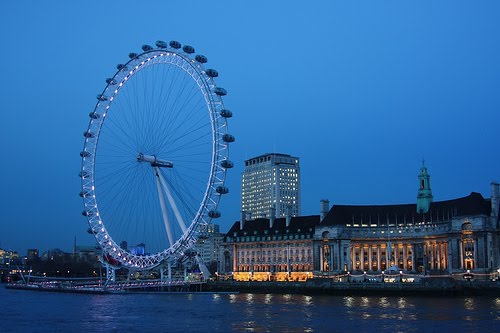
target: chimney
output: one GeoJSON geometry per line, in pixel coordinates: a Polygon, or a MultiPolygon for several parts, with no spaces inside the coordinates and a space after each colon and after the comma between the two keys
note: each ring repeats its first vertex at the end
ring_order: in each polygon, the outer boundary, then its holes
{"type": "Polygon", "coordinates": [[[274,207],[270,207],[270,209],[269,228],[273,228],[273,226],[275,221],[276,215],[276,208],[274,207]]]}
{"type": "Polygon", "coordinates": [[[498,217],[499,213],[500,203],[500,184],[495,181],[494,180],[491,184],[491,216],[496,217],[498,217]]]}
{"type": "Polygon", "coordinates": [[[240,230],[243,230],[246,219],[246,213],[247,215],[246,211],[241,211],[240,226],[240,230]]]}
{"type": "Polygon", "coordinates": [[[324,218],[325,218],[329,211],[329,200],[327,199],[323,199],[321,200],[320,201],[320,222],[322,222],[324,218]]]}

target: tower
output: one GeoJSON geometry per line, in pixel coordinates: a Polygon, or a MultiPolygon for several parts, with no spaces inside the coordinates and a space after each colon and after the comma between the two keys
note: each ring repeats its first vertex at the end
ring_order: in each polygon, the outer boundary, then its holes
{"type": "Polygon", "coordinates": [[[425,214],[429,211],[430,205],[433,199],[432,192],[430,186],[430,176],[427,171],[424,160],[418,176],[419,182],[419,187],[417,197],[417,213],[421,214],[425,214]]]}
{"type": "Polygon", "coordinates": [[[244,212],[251,215],[252,218],[270,218],[290,216],[300,216],[300,175],[299,158],[284,154],[272,153],[258,156],[245,161],[245,168],[242,174],[242,190],[241,207],[244,212]]]}

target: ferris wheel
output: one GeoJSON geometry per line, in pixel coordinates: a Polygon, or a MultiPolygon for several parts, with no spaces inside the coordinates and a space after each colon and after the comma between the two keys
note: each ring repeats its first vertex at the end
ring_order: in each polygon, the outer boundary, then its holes
{"type": "Polygon", "coordinates": [[[228,119],[232,117],[232,112],[224,107],[222,97],[226,95],[226,90],[217,86],[214,80],[218,75],[217,70],[204,68],[208,58],[195,52],[193,47],[175,42],[156,41],[155,46],[143,45],[141,53],[130,53],[128,62],[117,65],[115,74],[106,80],[106,86],[98,96],[95,108],[89,115],[88,129],[84,133],[84,146],[81,153],[82,165],[80,174],[84,209],[82,214],[87,217],[90,228],[105,255],[115,262],[130,269],[145,270],[166,262],[174,262],[193,252],[193,245],[212,219],[220,217],[220,213],[217,209],[221,196],[229,192],[225,184],[226,170],[234,166],[228,157],[229,144],[236,139],[228,132],[228,119]]]}

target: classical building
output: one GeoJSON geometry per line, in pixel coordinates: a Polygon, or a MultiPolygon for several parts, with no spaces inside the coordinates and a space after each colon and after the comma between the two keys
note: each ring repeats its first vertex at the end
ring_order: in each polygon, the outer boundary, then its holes
{"type": "Polygon", "coordinates": [[[429,274],[463,272],[467,270],[478,272],[490,272],[500,267],[500,246],[499,209],[500,201],[499,184],[491,183],[491,199],[484,199],[480,193],[472,193],[466,197],[438,202],[433,201],[427,168],[423,165],[419,177],[419,187],[416,204],[366,206],[356,205],[334,205],[327,214],[315,228],[314,243],[314,274],[325,275],[343,272],[379,272],[391,270],[429,274]]]}
{"type": "Polygon", "coordinates": [[[290,155],[273,153],[258,156],[245,161],[245,168],[242,174],[242,200],[241,204],[242,212],[251,218],[268,218],[272,215],[279,217],[284,217],[288,215],[295,216],[300,216],[300,173],[299,158],[290,155]]]}
{"type": "Polygon", "coordinates": [[[313,263],[313,243],[314,229],[319,221],[319,215],[299,217],[273,218],[268,219],[260,218],[248,221],[243,220],[235,223],[226,235],[223,244],[224,253],[222,273],[231,273],[236,281],[266,281],[305,280],[312,277],[313,263]]]}
{"type": "Polygon", "coordinates": [[[328,200],[322,200],[320,215],[297,217],[276,218],[271,210],[270,218],[246,219],[243,214],[241,221],[236,222],[225,236],[222,248],[221,266],[219,272],[233,275],[235,280],[302,280],[314,276],[325,276],[348,272],[352,273],[402,271],[406,273],[441,274],[462,273],[468,271],[479,273],[490,273],[500,268],[500,185],[494,181],[491,185],[491,198],[484,198],[481,194],[473,192],[465,197],[442,201],[433,201],[428,169],[423,165],[418,176],[419,184],[416,203],[392,205],[333,205],[330,209],[328,200]]]}

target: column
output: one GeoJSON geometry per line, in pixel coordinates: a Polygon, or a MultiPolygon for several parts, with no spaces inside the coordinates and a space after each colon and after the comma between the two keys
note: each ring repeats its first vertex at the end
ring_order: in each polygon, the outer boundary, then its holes
{"type": "Polygon", "coordinates": [[[372,257],[373,247],[374,246],[370,245],[369,244],[368,251],[369,257],[368,255],[369,261],[369,270],[371,271],[373,266],[372,265],[372,257]]]}
{"type": "Polygon", "coordinates": [[[476,269],[478,267],[477,252],[478,243],[479,243],[477,238],[473,239],[474,243],[473,242],[474,246],[474,256],[473,269],[476,269]]]}
{"type": "Polygon", "coordinates": [[[407,244],[403,243],[403,267],[405,271],[408,271],[407,258],[407,244]]]}
{"type": "Polygon", "coordinates": [[[319,265],[320,269],[319,269],[322,273],[324,270],[323,262],[324,254],[322,242],[319,246],[319,255],[320,253],[319,258],[320,260],[319,265]]]}
{"type": "Polygon", "coordinates": [[[386,269],[387,271],[390,267],[390,258],[392,251],[391,246],[386,246],[386,269]]]}
{"type": "Polygon", "coordinates": [[[350,246],[351,256],[351,265],[350,263],[351,268],[350,271],[352,271],[354,270],[356,266],[356,262],[355,258],[356,254],[356,247],[353,245],[350,246]]]}
{"type": "Polygon", "coordinates": [[[452,245],[452,241],[454,240],[449,239],[447,243],[447,265],[449,274],[451,274],[453,270],[453,263],[451,255],[452,255],[452,250],[451,252],[452,245]]]}
{"type": "Polygon", "coordinates": [[[360,269],[363,270],[364,268],[364,247],[361,247],[360,250],[360,269]]]}
{"type": "Polygon", "coordinates": [[[343,258],[342,247],[341,241],[337,241],[338,254],[337,259],[338,267],[337,265],[337,270],[340,272],[343,268],[342,262],[343,258]]]}
{"type": "Polygon", "coordinates": [[[329,267],[329,272],[334,271],[334,262],[335,258],[334,251],[334,247],[333,245],[329,245],[330,260],[329,267]]]}
{"type": "Polygon", "coordinates": [[[377,247],[377,268],[380,272],[381,270],[381,251],[380,244],[378,244],[377,247]]]}
{"type": "Polygon", "coordinates": [[[415,248],[413,244],[410,245],[411,251],[411,256],[412,268],[412,272],[416,272],[417,266],[416,268],[415,257],[415,248]]]}
{"type": "Polygon", "coordinates": [[[434,267],[434,254],[435,246],[434,244],[430,244],[430,251],[431,253],[430,258],[431,256],[430,260],[431,264],[430,269],[432,270],[436,269],[434,267]]]}
{"type": "Polygon", "coordinates": [[[438,265],[437,269],[441,270],[441,250],[442,248],[441,243],[438,243],[437,248],[438,265]]]}
{"type": "Polygon", "coordinates": [[[460,269],[463,270],[464,270],[464,256],[463,241],[461,240],[459,241],[460,253],[460,269]]]}

